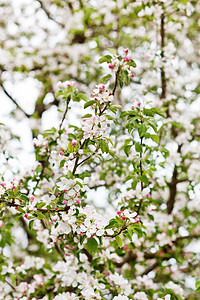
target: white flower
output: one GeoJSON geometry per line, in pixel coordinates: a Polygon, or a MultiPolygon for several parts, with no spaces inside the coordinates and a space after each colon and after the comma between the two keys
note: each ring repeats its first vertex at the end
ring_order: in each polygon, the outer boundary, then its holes
{"type": "Polygon", "coordinates": [[[112,299],[115,300],[128,300],[130,299],[126,296],[122,295],[117,295],[119,296],[116,296],[112,299]]]}
{"type": "Polygon", "coordinates": [[[136,212],[130,213],[128,209],[125,209],[123,212],[124,216],[130,220],[131,222],[135,222],[135,218],[137,215],[137,213],[136,212]]]}
{"type": "Polygon", "coordinates": [[[175,294],[180,295],[182,297],[184,296],[184,292],[182,288],[177,284],[175,284],[175,283],[171,281],[169,282],[166,284],[165,283],[165,288],[168,289],[169,289],[173,290],[175,294]]]}
{"type": "Polygon", "coordinates": [[[138,300],[142,300],[140,299],[144,300],[148,300],[146,293],[142,292],[136,292],[138,293],[134,294],[134,297],[133,295],[134,299],[138,300]]]}
{"type": "Polygon", "coordinates": [[[45,229],[41,231],[37,231],[37,240],[42,243],[46,246],[48,245],[49,231],[48,229],[45,229]]]}
{"type": "Polygon", "coordinates": [[[1,275],[6,275],[4,274],[10,273],[14,274],[15,272],[13,268],[12,269],[13,264],[10,262],[7,267],[7,265],[2,265],[2,268],[1,275]]]}

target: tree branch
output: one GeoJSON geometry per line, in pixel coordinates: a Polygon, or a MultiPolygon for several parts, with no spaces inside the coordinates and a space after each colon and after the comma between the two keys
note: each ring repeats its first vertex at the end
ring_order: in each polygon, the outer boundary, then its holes
{"type": "Polygon", "coordinates": [[[65,27],[64,24],[63,24],[59,22],[54,19],[49,11],[45,6],[42,1],[43,0],[34,0],[37,1],[39,3],[41,8],[44,12],[48,18],[49,19],[56,23],[58,25],[62,27],[63,28],[65,27]]]}
{"type": "Polygon", "coordinates": [[[67,103],[65,111],[60,124],[59,128],[61,129],[64,121],[69,108],[69,103],[71,99],[72,98],[68,97],[67,102],[65,103],[67,103]]]}
{"type": "Polygon", "coordinates": [[[27,118],[30,118],[31,115],[27,114],[17,102],[9,93],[4,86],[2,82],[0,82],[0,86],[2,87],[3,91],[10,100],[15,104],[18,109],[24,113],[27,118]]]}
{"type": "MultiPolygon", "coordinates": [[[[162,63],[163,64],[165,56],[164,50],[165,44],[165,17],[164,13],[162,13],[161,18],[160,34],[161,36],[161,53],[162,63]]],[[[161,82],[162,92],[160,96],[161,99],[165,99],[166,97],[166,76],[164,67],[162,64],[161,70],[161,82]]]]}
{"type": "Polygon", "coordinates": [[[5,282],[15,291],[16,291],[15,287],[8,281],[5,279],[5,282]]]}
{"type": "Polygon", "coordinates": [[[170,191],[169,198],[167,204],[167,213],[170,214],[171,214],[172,211],[174,206],[176,193],[177,191],[177,176],[178,174],[176,166],[175,165],[173,173],[172,180],[168,185],[169,185],[170,191]]]}
{"type": "MultiPolygon", "coordinates": [[[[59,248],[57,244],[55,244],[55,248],[56,250],[62,258],[63,261],[66,262],[65,256],[62,250],[59,248]]],[[[41,222],[44,229],[48,228],[47,227],[44,221],[42,219],[41,222]]]]}

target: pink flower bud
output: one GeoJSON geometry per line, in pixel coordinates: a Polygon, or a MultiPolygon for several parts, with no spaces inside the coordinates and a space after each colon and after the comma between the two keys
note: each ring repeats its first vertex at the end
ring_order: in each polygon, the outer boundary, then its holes
{"type": "Polygon", "coordinates": [[[18,206],[16,206],[15,209],[18,210],[18,206]]]}
{"type": "Polygon", "coordinates": [[[126,246],[124,246],[123,249],[126,250],[129,248],[126,246]]]}
{"type": "Polygon", "coordinates": [[[81,200],[77,200],[77,204],[82,204],[82,201],[81,200]]]}
{"type": "Polygon", "coordinates": [[[59,151],[61,152],[58,154],[62,155],[63,153],[63,151],[59,151]]]}
{"type": "Polygon", "coordinates": [[[121,213],[121,211],[117,211],[117,214],[120,215],[121,213]]]}
{"type": "Polygon", "coordinates": [[[12,188],[15,189],[16,187],[15,188],[14,184],[12,188]]]}
{"type": "Polygon", "coordinates": [[[124,60],[128,62],[130,61],[130,57],[124,57],[124,60]]]}
{"type": "Polygon", "coordinates": [[[131,74],[131,77],[134,77],[134,74],[131,74]]]}
{"type": "Polygon", "coordinates": [[[128,48],[124,50],[124,51],[127,55],[129,51],[128,48]]]}
{"type": "Polygon", "coordinates": [[[67,202],[68,201],[64,200],[63,199],[62,204],[66,205],[64,204],[67,204],[67,202]]]}
{"type": "Polygon", "coordinates": [[[122,216],[122,219],[125,220],[127,218],[124,216],[122,216]]]}
{"type": "Polygon", "coordinates": [[[151,196],[149,192],[146,196],[147,196],[148,199],[150,196],[151,196]]]}
{"type": "Polygon", "coordinates": [[[140,221],[140,220],[137,216],[135,219],[136,224],[137,223],[141,222],[140,221]]]}
{"type": "Polygon", "coordinates": [[[112,69],[114,68],[114,65],[113,64],[109,64],[109,68],[112,69]]]}
{"type": "Polygon", "coordinates": [[[74,139],[71,143],[72,146],[76,146],[77,143],[74,139]]]}

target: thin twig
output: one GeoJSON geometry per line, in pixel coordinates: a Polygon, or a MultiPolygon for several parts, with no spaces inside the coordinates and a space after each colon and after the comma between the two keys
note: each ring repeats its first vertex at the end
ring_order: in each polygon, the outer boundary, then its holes
{"type": "MultiPolygon", "coordinates": [[[[140,172],[141,178],[143,174],[142,159],[142,152],[140,152],[140,160],[139,164],[140,168],[140,172]]],[[[142,206],[143,201],[143,197],[140,201],[139,206],[137,212],[138,215],[142,206]]],[[[141,191],[143,191],[144,187],[142,179],[141,182],[141,191]]],[[[140,140],[140,144],[142,148],[143,137],[143,135],[140,140]]]]}
{"type": "Polygon", "coordinates": [[[119,70],[121,69],[118,69],[116,73],[115,82],[112,94],[114,96],[117,86],[118,82],[119,70]]]}
{"type": "Polygon", "coordinates": [[[16,291],[15,287],[9,282],[5,279],[5,282],[15,291],[16,291]]]}
{"type": "MultiPolygon", "coordinates": [[[[59,248],[57,244],[55,244],[55,248],[56,250],[62,258],[65,263],[66,261],[65,256],[63,251],[59,248]]],[[[41,219],[41,223],[44,229],[48,228],[47,227],[44,221],[42,220],[41,219]]]]}
{"type": "Polygon", "coordinates": [[[3,91],[6,95],[17,107],[17,108],[23,112],[27,118],[30,118],[31,115],[27,114],[17,102],[9,93],[4,86],[3,83],[0,83],[1,87],[2,87],[3,91]]]}
{"type": "Polygon", "coordinates": [[[61,129],[64,121],[69,108],[69,103],[71,99],[69,96],[66,103],[66,108],[64,113],[60,124],[59,129],[61,129]]]}
{"type": "Polygon", "coordinates": [[[41,0],[34,0],[36,1],[40,4],[41,8],[49,19],[56,23],[58,25],[62,27],[63,28],[65,27],[64,24],[61,23],[54,19],[51,14],[47,9],[41,0]]]}

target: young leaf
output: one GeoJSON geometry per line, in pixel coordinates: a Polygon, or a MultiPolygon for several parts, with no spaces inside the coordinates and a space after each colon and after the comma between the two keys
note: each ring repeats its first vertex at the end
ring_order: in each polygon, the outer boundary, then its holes
{"type": "Polygon", "coordinates": [[[94,100],[90,100],[92,101],[89,101],[84,104],[84,108],[86,108],[94,104],[95,103],[97,102],[94,100]]]}
{"type": "Polygon", "coordinates": [[[120,248],[122,247],[123,243],[123,242],[119,235],[115,237],[117,243],[120,248]]]}
{"type": "Polygon", "coordinates": [[[113,56],[107,55],[105,56],[104,56],[99,59],[99,63],[108,62],[109,63],[111,61],[112,57],[113,56]]]}
{"type": "Polygon", "coordinates": [[[111,76],[112,78],[112,75],[110,74],[108,74],[104,76],[100,79],[100,83],[104,83],[104,85],[111,76]]]}
{"type": "Polygon", "coordinates": [[[83,101],[88,101],[88,97],[84,94],[83,93],[79,93],[78,96],[79,98],[85,100],[83,101]]]}
{"type": "Polygon", "coordinates": [[[103,140],[100,140],[100,146],[102,153],[106,152],[107,154],[109,151],[109,147],[107,142],[103,140]]]}
{"type": "Polygon", "coordinates": [[[88,239],[86,246],[87,251],[91,254],[94,255],[97,249],[98,245],[98,244],[95,238],[92,237],[88,239]]]}

